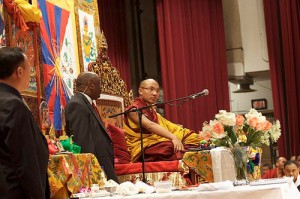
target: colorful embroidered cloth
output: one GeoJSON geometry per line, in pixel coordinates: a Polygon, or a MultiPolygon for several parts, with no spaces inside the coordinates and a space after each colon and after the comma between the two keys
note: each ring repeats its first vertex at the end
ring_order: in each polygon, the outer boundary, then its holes
{"type": "Polygon", "coordinates": [[[205,150],[201,151],[193,152],[186,152],[184,155],[182,160],[189,168],[194,170],[199,176],[198,182],[214,182],[213,172],[212,165],[212,158],[210,152],[211,151],[205,150]]]}
{"type": "Polygon", "coordinates": [[[72,193],[77,193],[81,187],[89,188],[93,184],[99,184],[100,187],[104,185],[106,179],[105,175],[100,166],[95,156],[89,153],[84,154],[69,154],[53,155],[50,157],[50,161],[48,167],[49,182],[50,186],[51,197],[53,196],[61,189],[66,185],[68,190],[72,193]]]}

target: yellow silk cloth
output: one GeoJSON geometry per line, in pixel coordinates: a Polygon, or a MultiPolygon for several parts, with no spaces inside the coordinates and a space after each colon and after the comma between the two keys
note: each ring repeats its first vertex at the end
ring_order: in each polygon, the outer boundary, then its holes
{"type": "Polygon", "coordinates": [[[21,13],[24,18],[25,22],[35,22],[39,23],[42,16],[42,14],[40,10],[35,6],[28,3],[27,1],[23,0],[14,0],[15,3],[21,13]]]}
{"type": "MultiPolygon", "coordinates": [[[[158,120],[158,124],[172,133],[180,140],[182,141],[183,139],[183,144],[197,145],[200,141],[200,139],[196,133],[191,133],[190,135],[190,130],[182,127],[171,122],[164,118],[159,114],[157,112],[158,120]]],[[[124,122],[124,130],[125,128],[127,146],[131,156],[131,162],[134,162],[139,159],[141,153],[140,138],[140,134],[133,131],[132,129],[137,129],[138,125],[136,124],[128,118],[129,127],[124,122]]],[[[166,141],[170,141],[170,140],[161,136],[154,134],[143,134],[143,147],[146,148],[154,145],[161,142],[166,141]]]]}
{"type": "MultiPolygon", "coordinates": [[[[106,181],[106,177],[99,164],[97,159],[94,155],[89,153],[83,154],[66,154],[54,155],[50,156],[50,162],[48,166],[48,176],[50,186],[51,198],[62,189],[66,188],[71,193],[77,193],[81,187],[90,188],[92,184],[99,184],[100,187],[102,187],[106,181]]],[[[58,195],[56,198],[60,198],[58,195]]]]}
{"type": "Polygon", "coordinates": [[[212,162],[212,158],[209,150],[204,150],[202,151],[190,152],[186,152],[184,155],[182,160],[190,169],[195,171],[197,176],[197,179],[195,183],[202,182],[214,182],[212,162]]]}

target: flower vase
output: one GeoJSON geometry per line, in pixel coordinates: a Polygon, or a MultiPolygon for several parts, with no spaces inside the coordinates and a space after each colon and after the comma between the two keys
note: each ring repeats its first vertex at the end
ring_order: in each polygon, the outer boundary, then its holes
{"type": "Polygon", "coordinates": [[[233,155],[234,163],[235,161],[236,176],[236,180],[246,180],[247,182],[247,163],[248,159],[247,152],[247,147],[244,147],[236,146],[231,149],[233,155]]]}

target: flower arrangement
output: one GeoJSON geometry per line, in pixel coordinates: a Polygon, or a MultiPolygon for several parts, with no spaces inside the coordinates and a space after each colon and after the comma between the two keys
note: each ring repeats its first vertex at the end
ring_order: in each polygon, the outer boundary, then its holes
{"type": "Polygon", "coordinates": [[[280,123],[278,120],[272,125],[261,113],[254,109],[251,109],[245,116],[232,113],[221,109],[218,114],[215,115],[215,119],[204,123],[203,126],[202,131],[199,132],[199,136],[203,143],[208,143],[212,146],[222,146],[231,148],[235,163],[237,174],[237,179],[247,179],[247,171],[252,174],[254,170],[254,166],[258,165],[260,159],[259,154],[255,148],[263,144],[268,145],[271,143],[277,142],[281,134],[280,123]]]}
{"type": "Polygon", "coordinates": [[[211,140],[214,145],[219,146],[223,146],[232,148],[237,145],[242,146],[250,146],[254,148],[263,144],[269,145],[271,140],[272,143],[277,142],[281,134],[280,123],[277,119],[273,125],[261,113],[254,109],[250,109],[250,110],[245,116],[232,113],[224,110],[220,110],[218,114],[215,115],[215,119],[210,121],[209,123],[205,122],[202,129],[199,134],[200,140],[211,140]]]}

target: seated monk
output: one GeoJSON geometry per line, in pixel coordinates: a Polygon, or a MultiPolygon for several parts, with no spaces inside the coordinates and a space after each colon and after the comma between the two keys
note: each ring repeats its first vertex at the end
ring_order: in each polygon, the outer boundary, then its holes
{"type": "MultiPolygon", "coordinates": [[[[152,108],[142,110],[142,128],[144,152],[145,161],[176,160],[182,158],[182,152],[187,148],[193,146],[199,146],[200,139],[196,133],[188,129],[184,128],[169,121],[156,112],[155,107],[150,107],[152,108]]],[[[134,162],[141,161],[141,154],[140,137],[138,113],[136,112],[131,112],[126,114],[124,120],[124,127],[126,134],[126,139],[129,151],[131,155],[131,161],[134,162]]],[[[156,103],[159,97],[159,85],[154,79],[148,79],[141,82],[138,90],[139,96],[127,109],[128,110],[134,107],[139,108],[156,103]]]]}
{"type": "Polygon", "coordinates": [[[262,179],[279,178],[280,178],[284,176],[284,165],[287,161],[285,157],[276,157],[276,164],[275,162],[276,167],[266,172],[265,173],[262,177],[262,179]]]}

